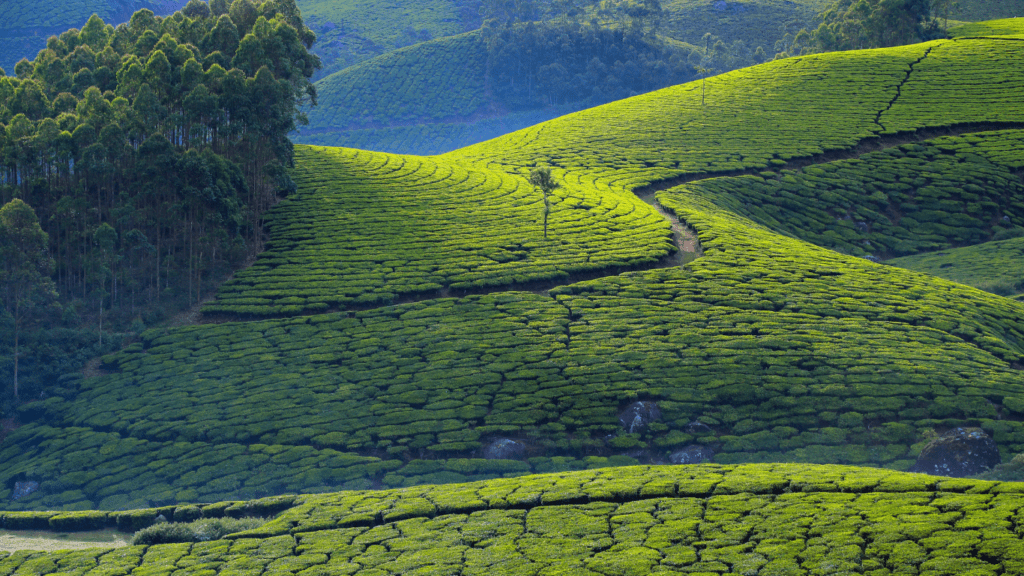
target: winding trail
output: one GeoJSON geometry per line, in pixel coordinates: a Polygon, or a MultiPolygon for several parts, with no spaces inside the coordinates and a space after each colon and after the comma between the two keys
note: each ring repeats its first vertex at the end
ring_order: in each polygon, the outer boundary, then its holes
{"type": "MultiPolygon", "coordinates": [[[[453,298],[513,291],[526,291],[545,296],[553,289],[575,283],[618,275],[624,273],[684,267],[705,254],[694,230],[657,202],[656,193],[689,183],[711,178],[759,174],[769,168],[759,167],[732,171],[692,173],[654,182],[633,190],[635,195],[650,206],[671,224],[673,242],[678,250],[652,263],[618,267],[571,275],[567,278],[559,280],[510,284],[473,290],[461,290],[446,288],[426,293],[409,294],[384,305],[377,303],[331,310],[282,315],[250,316],[204,314],[197,318],[190,314],[188,319],[196,324],[259,321],[336,312],[356,312],[444,298],[453,298]]],[[[850,148],[829,151],[787,161],[785,165],[771,167],[772,171],[797,170],[812,165],[857,158],[865,154],[944,136],[958,136],[971,133],[981,133],[1024,128],[1024,123],[967,123],[935,128],[923,128],[911,133],[878,135],[867,138],[850,148]]]]}

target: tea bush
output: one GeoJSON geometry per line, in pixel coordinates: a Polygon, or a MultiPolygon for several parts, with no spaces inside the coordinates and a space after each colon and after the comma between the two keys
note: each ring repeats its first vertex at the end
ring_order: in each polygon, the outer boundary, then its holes
{"type": "Polygon", "coordinates": [[[135,533],[131,541],[131,545],[145,545],[210,541],[220,539],[229,534],[257,529],[264,523],[264,519],[256,518],[217,518],[213,519],[201,519],[190,522],[162,522],[143,529],[135,533]]]}

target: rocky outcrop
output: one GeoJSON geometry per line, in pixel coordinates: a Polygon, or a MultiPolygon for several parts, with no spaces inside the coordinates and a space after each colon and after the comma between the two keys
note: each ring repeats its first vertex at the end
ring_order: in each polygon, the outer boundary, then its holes
{"type": "Polygon", "coordinates": [[[625,409],[619,416],[619,420],[624,430],[628,433],[637,433],[642,431],[647,428],[649,424],[660,419],[661,415],[660,409],[656,403],[652,401],[639,401],[628,405],[625,409]]]}
{"type": "Polygon", "coordinates": [[[505,460],[514,460],[521,459],[525,456],[526,450],[526,444],[520,441],[506,438],[500,438],[491,442],[484,447],[482,452],[484,459],[494,460],[498,459],[505,460]]]}
{"type": "Polygon", "coordinates": [[[916,462],[909,471],[936,475],[956,477],[966,477],[975,475],[985,471],[1000,463],[1001,458],[994,440],[978,428],[956,428],[930,442],[922,451],[916,462]]]}
{"type": "Polygon", "coordinates": [[[698,464],[711,461],[715,454],[714,450],[706,446],[696,445],[690,445],[672,453],[669,457],[669,461],[673,464],[698,464]]]}

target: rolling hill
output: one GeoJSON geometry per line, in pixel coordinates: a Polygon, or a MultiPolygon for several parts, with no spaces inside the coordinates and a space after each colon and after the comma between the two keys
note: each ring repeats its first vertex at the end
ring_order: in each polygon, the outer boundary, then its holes
{"type": "Polygon", "coordinates": [[[703,105],[698,81],[564,117],[434,159],[298,146],[297,191],[271,212],[269,252],[225,287],[209,309],[211,319],[270,317],[150,331],[127,350],[104,358],[99,375],[68,381],[47,400],[24,405],[21,425],[0,446],[2,497],[11,497],[14,481],[38,481],[40,490],[9,503],[10,509],[112,509],[257,497],[271,494],[405,486],[664,461],[677,450],[700,448],[721,464],[776,461],[908,467],[931,437],[956,426],[979,426],[993,436],[1005,460],[1024,450],[1024,391],[1018,370],[1024,355],[1024,305],[965,286],[830,250],[819,226],[847,231],[836,205],[852,211],[901,201],[896,191],[949,217],[972,209],[981,217],[949,224],[910,210],[890,228],[869,225],[870,242],[911,241],[910,252],[988,238],[998,211],[997,227],[1018,225],[1017,206],[1000,195],[1019,154],[1019,42],[1007,39],[968,39],[776,61],[709,79],[703,105]],[[551,165],[563,188],[555,193],[549,238],[542,236],[539,196],[521,179],[537,165],[551,165]],[[699,237],[698,259],[664,259],[685,246],[686,229],[661,219],[634,192],[681,218],[699,237]],[[656,402],[660,417],[637,429],[622,412],[636,401],[656,402]],[[908,173],[884,200],[867,188],[882,186],[890,165],[908,173]],[[830,177],[860,190],[817,193],[830,177]],[[727,187],[734,178],[760,179],[764,188],[727,187]],[[772,209],[770,217],[747,206],[753,193],[772,209]],[[947,200],[936,193],[960,184],[965,191],[947,200]],[[815,199],[834,203],[812,210],[815,199]]]}

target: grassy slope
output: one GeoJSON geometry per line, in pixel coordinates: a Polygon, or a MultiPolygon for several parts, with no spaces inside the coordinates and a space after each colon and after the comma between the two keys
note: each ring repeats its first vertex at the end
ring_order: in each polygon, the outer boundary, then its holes
{"type": "MultiPolygon", "coordinates": [[[[73,402],[55,398],[26,407],[41,419],[12,433],[0,453],[6,486],[19,475],[44,479],[44,491],[10,504],[17,507],[104,507],[366,486],[370,481],[393,486],[635,462],[634,457],[660,459],[675,448],[695,442],[715,446],[720,462],[787,460],[907,466],[934,429],[966,424],[982,425],[1008,455],[1024,449],[1024,388],[1011,364],[1024,358],[1024,305],[967,287],[850,257],[773,233],[684,188],[661,193],[661,200],[699,231],[707,255],[685,268],[626,274],[559,288],[551,296],[517,293],[440,300],[365,311],[151,332],[134,348],[105,360],[113,374],[83,381],[73,402]],[[658,400],[664,419],[642,433],[623,434],[616,417],[621,406],[638,398],[658,400]],[[529,444],[528,461],[474,460],[481,445],[500,435],[522,438],[529,444]],[[684,429],[697,417],[715,430],[695,436],[684,429]]],[[[774,161],[849,146],[884,129],[876,122],[933,124],[974,119],[1021,121],[1024,112],[979,78],[957,70],[985,70],[990,78],[1003,78],[1019,43],[974,40],[788,60],[713,79],[707,105],[701,109],[695,83],[583,112],[433,161],[439,164],[474,161],[515,172],[536,163],[555,164],[568,187],[613,198],[640,184],[703,170],[771,166],[774,161]],[[923,78],[946,78],[933,93],[918,88],[918,61],[929,48],[943,66],[921,67],[923,78]],[[963,104],[987,99],[1008,102],[997,109],[963,104]],[[890,104],[900,83],[909,101],[890,104]]],[[[350,163],[347,178],[371,179],[374,173],[350,163]]],[[[294,204],[322,213],[317,194],[294,204]]]]}
{"type": "MultiPolygon", "coordinates": [[[[310,144],[356,147],[403,153],[434,154],[449,151],[557,117],[566,111],[540,111],[524,116],[499,114],[500,121],[476,120],[475,114],[493,114],[483,88],[484,53],[477,43],[464,36],[457,38],[439,38],[347,68],[336,63],[329,64],[318,84],[322,105],[310,111],[311,126],[303,130],[297,141],[310,144]],[[404,70],[399,78],[393,71],[404,70]]],[[[729,43],[742,39],[751,50],[761,45],[769,55],[782,35],[814,25],[814,15],[829,4],[824,0],[743,0],[731,2],[709,2],[705,0],[675,0],[663,3],[666,14],[660,32],[667,37],[697,45],[707,31],[729,43]]],[[[341,30],[317,28],[332,10],[360,23],[382,46],[393,46],[395,38],[402,38],[399,27],[415,27],[434,32],[451,28],[443,34],[458,34],[454,13],[460,10],[451,2],[438,0],[436,9],[409,13],[401,2],[394,6],[386,21],[374,19],[351,3],[308,2],[299,4],[322,38],[316,50],[329,61],[338,50],[351,50],[359,44],[353,38],[342,43],[334,38],[341,30]]],[[[962,19],[1009,16],[1024,7],[1024,0],[1015,0],[995,6],[979,1],[967,2],[962,19]]],[[[994,29],[970,27],[953,30],[958,35],[1006,33],[1015,26],[1012,20],[993,23],[994,29]]],[[[360,58],[343,61],[355,63],[360,58]]]]}
{"type": "Polygon", "coordinates": [[[1024,515],[1024,484],[956,480],[854,468],[788,465],[746,466],[643,467],[518,478],[504,481],[387,491],[354,492],[305,497],[262,528],[209,542],[58,552],[18,552],[0,561],[0,571],[26,576],[93,573],[150,574],[357,574],[519,574],[639,575],[652,573],[867,574],[879,576],[916,570],[934,576],[1015,574],[1024,571],[1018,527],[1024,515]]]}

